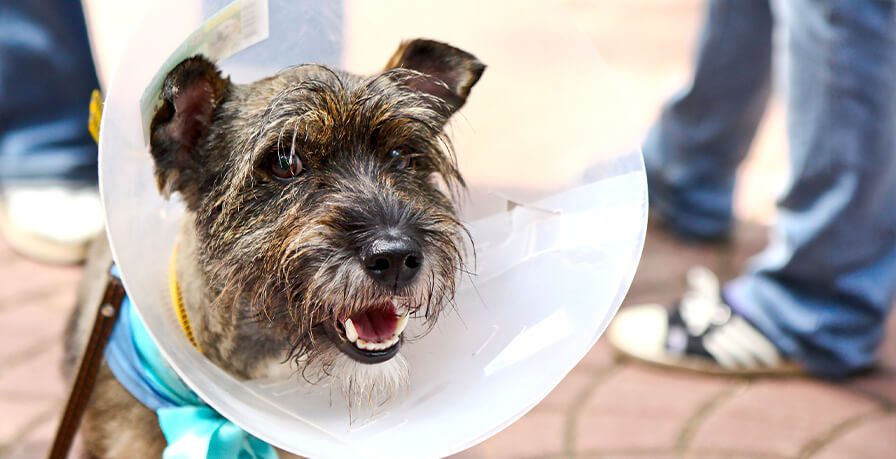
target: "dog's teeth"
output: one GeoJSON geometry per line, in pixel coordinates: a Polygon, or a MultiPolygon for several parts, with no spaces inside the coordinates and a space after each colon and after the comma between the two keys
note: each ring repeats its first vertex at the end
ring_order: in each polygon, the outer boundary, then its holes
{"type": "Polygon", "coordinates": [[[358,341],[358,333],[351,319],[347,319],[344,323],[346,337],[350,342],[354,342],[358,341]]]}
{"type": "Polygon", "coordinates": [[[354,344],[361,349],[368,350],[379,350],[379,345],[380,344],[376,343],[369,342],[363,339],[358,339],[356,343],[354,344]]]}
{"type": "Polygon", "coordinates": [[[408,323],[409,319],[409,315],[410,314],[406,313],[400,317],[396,325],[395,333],[396,337],[402,333],[406,327],[408,323]]]}
{"type": "Polygon", "coordinates": [[[384,350],[389,348],[393,346],[398,342],[399,338],[397,335],[393,335],[393,337],[388,340],[384,342],[380,343],[369,342],[363,339],[358,339],[354,342],[357,347],[364,350],[369,350],[373,351],[384,350]]]}

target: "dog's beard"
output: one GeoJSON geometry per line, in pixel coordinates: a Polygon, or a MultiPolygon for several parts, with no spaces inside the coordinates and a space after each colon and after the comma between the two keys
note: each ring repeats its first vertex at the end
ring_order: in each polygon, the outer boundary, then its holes
{"type": "MultiPolygon", "coordinates": [[[[336,317],[347,317],[371,304],[383,301],[383,293],[375,289],[363,288],[370,285],[364,274],[349,258],[341,260],[334,256],[330,264],[335,270],[320,269],[312,278],[313,284],[304,292],[321,303],[311,303],[302,308],[307,311],[330,310],[321,304],[340,304],[333,316],[327,314],[298,340],[291,353],[293,360],[302,368],[301,372],[306,380],[330,384],[333,397],[342,396],[348,406],[353,418],[362,417],[406,392],[410,379],[409,363],[400,351],[388,360],[374,364],[360,362],[349,356],[328,338],[324,327],[334,328],[337,323],[336,317]],[[349,285],[349,289],[333,289],[332,285],[349,285]]],[[[456,268],[453,263],[459,263],[456,258],[443,257],[444,262],[429,264],[420,274],[420,281],[404,293],[402,310],[421,321],[415,335],[401,335],[405,343],[419,339],[430,332],[444,308],[453,304],[456,268]]],[[[309,323],[299,320],[299,324],[308,327],[309,323]]]]}
{"type": "Polygon", "coordinates": [[[307,378],[317,374],[323,380],[331,380],[331,388],[339,391],[353,413],[363,413],[374,409],[395,398],[408,388],[410,376],[408,363],[400,352],[387,361],[376,364],[368,364],[357,362],[340,351],[334,346],[330,346],[314,359],[308,362],[303,372],[307,378]]]}

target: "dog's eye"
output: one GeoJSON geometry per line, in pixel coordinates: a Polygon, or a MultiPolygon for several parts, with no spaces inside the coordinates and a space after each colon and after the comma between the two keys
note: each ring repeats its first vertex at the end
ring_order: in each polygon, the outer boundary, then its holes
{"type": "Polygon", "coordinates": [[[405,154],[403,150],[395,148],[397,149],[392,149],[389,153],[389,157],[393,164],[397,169],[402,170],[412,166],[410,155],[405,154]]]}
{"type": "Polygon", "coordinates": [[[289,152],[284,152],[280,151],[276,152],[270,156],[270,172],[277,178],[287,180],[297,177],[303,172],[303,164],[298,154],[294,150],[289,152]]]}

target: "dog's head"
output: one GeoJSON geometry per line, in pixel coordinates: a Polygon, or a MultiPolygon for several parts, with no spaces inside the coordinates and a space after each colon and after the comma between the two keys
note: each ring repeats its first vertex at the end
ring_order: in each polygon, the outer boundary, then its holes
{"type": "Polygon", "coordinates": [[[317,65],[300,65],[248,85],[234,85],[213,64],[199,56],[183,61],[166,76],[161,95],[163,103],[151,122],[151,148],[158,184],[163,193],[179,192],[194,220],[199,267],[216,309],[232,319],[229,341],[260,343],[246,346],[254,352],[270,354],[328,374],[341,371],[354,374],[342,376],[363,391],[390,384],[396,372],[377,381],[358,381],[358,373],[371,373],[373,367],[394,366],[409,314],[424,317],[431,323],[452,300],[458,271],[462,266],[462,229],[448,190],[464,186],[443,128],[450,117],[461,107],[485,68],[474,56],[443,43],[426,40],[403,42],[382,72],[366,78],[317,65]]]}

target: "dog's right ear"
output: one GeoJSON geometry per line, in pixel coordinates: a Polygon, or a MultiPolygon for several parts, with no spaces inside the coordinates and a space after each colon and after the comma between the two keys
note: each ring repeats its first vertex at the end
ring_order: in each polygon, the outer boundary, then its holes
{"type": "Polygon", "coordinates": [[[228,94],[231,84],[228,78],[223,78],[217,66],[200,54],[183,61],[168,73],[163,83],[160,96],[162,105],[155,114],[150,125],[150,150],[155,162],[155,173],[160,191],[166,196],[175,191],[179,191],[186,197],[197,184],[203,161],[198,156],[196,150],[207,135],[216,110],[228,94]]]}

